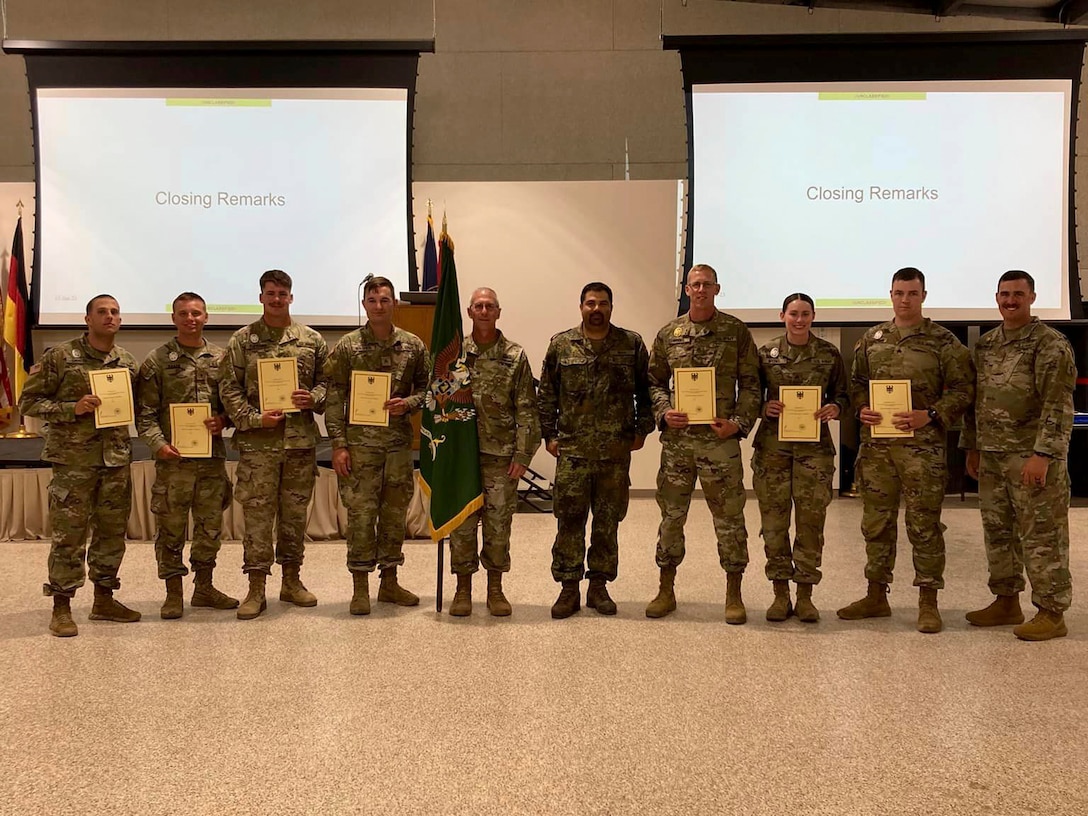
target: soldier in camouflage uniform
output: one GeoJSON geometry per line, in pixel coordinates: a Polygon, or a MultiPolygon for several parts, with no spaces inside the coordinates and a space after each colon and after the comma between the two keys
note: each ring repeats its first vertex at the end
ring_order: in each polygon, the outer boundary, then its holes
{"type": "Polygon", "coordinates": [[[631,451],[640,450],[653,427],[647,374],[648,352],[639,334],[611,324],[612,291],[605,283],[593,282],[584,287],[580,297],[581,325],[552,336],[542,367],[538,401],[543,439],[550,454],[557,457],[553,497],[558,529],[552,552],[552,576],[563,587],[551,611],[552,618],[566,618],[580,610],[580,581],[584,574],[590,581],[585,604],[608,616],[618,611],[605,586],[618,575],[618,526],[626,514],[629,500],[631,451]],[[587,566],[584,529],[591,510],[593,517],[587,566]]]}
{"type": "Polygon", "coordinates": [[[213,587],[212,577],[220,544],[223,510],[232,495],[225,465],[225,446],[221,435],[227,421],[218,394],[219,366],[224,349],[207,342],[202,335],[208,316],[204,299],[196,293],[184,292],[172,302],[172,321],[178,331],[177,337],[154,350],[142,364],[139,377],[136,426],[157,461],[151,504],[157,523],[155,546],[159,578],[166,582],[167,597],[159,613],[163,619],[181,619],[183,612],[182,577],[189,573],[183,563],[183,552],[191,510],[195,526],[190,558],[195,576],[192,606],[233,610],[240,604],[213,587]],[[203,422],[212,435],[212,458],[184,458],[171,442],[171,405],[177,403],[209,403],[211,416],[203,422]]]}
{"type": "Polygon", "coordinates": [[[265,582],[274,561],[281,565],[283,575],[279,600],[305,607],[315,606],[318,600],[302,583],[299,575],[304,556],[307,512],[316,477],[316,445],[319,433],[313,415],[324,411],[326,390],[322,372],[329,351],[319,332],[291,320],[292,279],[282,270],[269,270],[260,277],[263,318],[237,331],[230,339],[220,370],[220,399],[236,429],[234,440],[240,454],[236,477],[236,496],[243,509],[245,527],[243,570],[249,577],[249,592],[236,613],[240,620],[254,619],[266,609],[265,582]],[[258,359],[279,358],[297,361],[298,385],[291,398],[295,411],[260,410],[258,359]],[[272,539],[274,522],[276,526],[276,543],[272,539]]]}
{"type": "Polygon", "coordinates": [[[401,587],[397,580],[397,567],[404,563],[403,544],[406,532],[406,515],[414,490],[410,412],[421,409],[430,376],[426,347],[419,337],[393,325],[396,296],[392,283],[384,277],[370,277],[364,285],[362,304],[368,317],[366,325],[345,335],[334,347],[325,368],[328,389],[326,419],[341,498],[349,514],[347,566],[352,575],[354,587],[349,613],[366,616],[371,610],[367,577],[377,567],[382,572],[377,601],[409,606],[419,604],[418,596],[401,587]],[[352,371],[391,372],[390,398],[383,406],[389,413],[389,426],[349,424],[352,371]]]}
{"type": "Polygon", "coordinates": [[[968,451],[967,471],[979,480],[982,517],[990,576],[989,585],[996,598],[988,607],[968,613],[967,620],[977,626],[1020,624],[1013,631],[1016,637],[1034,642],[1067,635],[1064,613],[1070,606],[1072,589],[1069,565],[1069,521],[1070,485],[1066,462],[1072,426],[1076,372],[1072,350],[1064,336],[1032,316],[1031,307],[1035,300],[1034,279],[1024,271],[1010,271],[1000,277],[996,299],[1004,324],[981,336],[974,348],[977,377],[977,403],[967,414],[962,444],[968,451]],[[1024,568],[1032,585],[1032,603],[1039,609],[1033,620],[1025,624],[1018,596],[1025,587],[1024,568]]]}
{"type": "Polygon", "coordinates": [[[451,572],[457,576],[457,589],[449,611],[452,616],[465,616],[472,613],[471,593],[472,575],[478,570],[481,559],[488,576],[487,606],[492,616],[509,616],[512,610],[502,591],[502,574],[510,569],[510,538],[512,519],[517,503],[517,486],[540,444],[540,428],[534,379],[527,357],[521,346],[508,340],[496,326],[501,310],[497,295],[491,288],[479,288],[472,293],[467,313],[473,325],[472,333],[464,341],[466,360],[471,373],[471,385],[479,437],[481,481],[484,494],[484,507],[465,520],[451,535],[451,572]],[[477,527],[483,522],[483,548],[478,554],[477,527]]]}
{"type": "Polygon", "coordinates": [[[943,628],[936,595],[944,585],[945,547],[940,516],[947,480],[946,433],[971,405],[974,397],[974,366],[967,350],[952,333],[921,315],[926,293],[923,273],[909,266],[894,273],[890,294],[895,318],[869,329],[856,345],[850,388],[851,398],[863,427],[857,469],[863,501],[862,533],[866,542],[868,591],[866,597],[837,611],[840,618],[850,620],[891,615],[886,595],[893,576],[900,497],[905,498],[905,525],[912,548],[915,573],[914,585],[919,587],[918,632],[937,633],[943,628]],[[871,427],[881,423],[882,415],[870,407],[870,380],[910,379],[912,411],[895,414],[891,421],[897,430],[914,432],[912,437],[872,437],[871,427]]]}
{"type": "Polygon", "coordinates": [[[53,477],[49,487],[49,512],[52,540],[48,563],[48,582],[43,587],[44,594],[53,597],[54,606],[49,629],[57,637],[70,637],[79,634],[71,615],[70,600],[88,575],[95,586],[90,619],[135,623],[141,616],[111,597],[120,586],[117,574],[125,552],[125,530],[131,507],[131,447],[128,427],[95,428],[95,410],[102,400],[91,393],[89,371],[113,368],[123,376],[134,377],[138,369],[134,357],[114,342],[122,321],[118,301],[110,295],[99,295],[88,301],[85,320],[89,330],[81,337],[54,346],[45,353],[40,363],[32,368],[20,399],[20,413],[48,421],[43,459],[52,463],[53,477]]]}
{"type": "Polygon", "coordinates": [[[657,333],[652,348],[649,372],[654,415],[662,434],[662,451],[657,483],[657,501],[661,511],[656,557],[660,572],[659,592],[646,608],[648,618],[664,617],[676,608],[674,585],[676,570],[685,556],[684,529],[697,476],[712,514],[721,566],[727,572],[726,622],[741,625],[747,620],[741,592],[742,575],[748,562],[747,537],[743,514],[745,495],[739,439],[751,431],[759,414],[760,398],[758,362],[751,334],[741,321],[716,309],[714,299],[720,290],[715,269],[701,263],[689,269],[685,289],[690,301],[689,312],[669,322],[657,333]],[[715,372],[715,414],[709,424],[691,424],[688,414],[675,409],[672,397],[674,368],[713,368],[715,372]]]}
{"type": "Polygon", "coordinates": [[[817,622],[820,614],[811,599],[813,585],[820,582],[826,510],[831,501],[836,450],[827,424],[848,410],[847,377],[841,355],[835,345],[812,335],[810,328],[816,312],[811,297],[798,292],[785,298],[780,316],[787,331],[759,349],[760,379],[765,400],[762,419],[754,440],[753,483],[759,504],[766,557],[766,576],[773,582],[775,598],[765,617],[770,621],[783,621],[794,612],[789,593],[789,580],[797,582],[796,614],[802,622],[817,622]],[[817,385],[821,390],[821,405],[812,420],[821,424],[820,442],[779,441],[779,418],[785,406],[780,399],[780,388],[817,385]],[[789,531],[791,507],[794,511],[795,542],[791,552],[789,531]]]}

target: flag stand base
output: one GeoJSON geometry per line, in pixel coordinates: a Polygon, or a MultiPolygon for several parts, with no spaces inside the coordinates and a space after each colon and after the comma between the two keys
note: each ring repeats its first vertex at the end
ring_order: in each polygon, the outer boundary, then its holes
{"type": "Polygon", "coordinates": [[[27,431],[22,422],[16,431],[0,434],[0,438],[5,439],[21,439],[40,438],[40,435],[36,433],[27,431]]]}

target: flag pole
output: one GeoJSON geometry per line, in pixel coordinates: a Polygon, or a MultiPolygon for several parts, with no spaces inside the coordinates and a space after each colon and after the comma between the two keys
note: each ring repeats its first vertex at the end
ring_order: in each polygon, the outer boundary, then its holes
{"type": "MultiPolygon", "coordinates": [[[[0,434],[0,438],[5,439],[20,439],[39,438],[39,434],[27,430],[24,418],[20,411],[19,418],[19,427],[14,431],[0,434]]],[[[24,204],[20,198],[16,205],[18,219],[21,220],[24,208],[24,204]]],[[[2,343],[0,343],[0,353],[6,354],[2,343]]],[[[13,408],[17,411],[17,405],[18,397],[16,397],[13,408]]],[[[4,312],[4,307],[0,303],[0,313],[4,312]]],[[[18,232],[22,232],[19,228],[18,232]]]]}
{"type": "Polygon", "coordinates": [[[444,556],[446,539],[443,538],[438,540],[436,594],[436,612],[441,614],[443,603],[444,556]]]}

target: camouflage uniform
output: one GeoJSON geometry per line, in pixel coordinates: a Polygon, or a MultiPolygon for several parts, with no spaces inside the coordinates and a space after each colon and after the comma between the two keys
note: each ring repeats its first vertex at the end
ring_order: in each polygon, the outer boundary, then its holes
{"type": "Polygon", "coordinates": [[[540,428],[536,395],[532,372],[526,355],[521,346],[510,341],[499,330],[496,342],[481,348],[471,336],[464,339],[464,350],[471,373],[471,384],[479,438],[481,479],[484,495],[484,507],[465,520],[450,536],[452,574],[468,575],[476,572],[482,559],[485,571],[506,571],[510,569],[509,547],[512,519],[517,503],[517,480],[509,477],[508,472],[511,462],[528,466],[540,444],[540,428]],[[482,552],[477,552],[477,526],[482,522],[483,531],[482,552]]]}
{"type": "MultiPolygon", "coordinates": [[[[835,458],[835,449],[828,425],[823,422],[819,443],[778,441],[779,418],[764,416],[755,436],[752,462],[754,487],[759,503],[766,556],[766,575],[771,580],[791,580],[797,583],[816,584],[820,582],[826,510],[831,501],[835,458]],[[795,542],[791,553],[789,533],[791,504],[794,511],[795,542]]],[[[821,386],[822,392],[821,405],[836,404],[842,416],[849,410],[846,371],[839,351],[833,344],[812,335],[806,345],[793,346],[784,334],[759,349],[760,379],[766,400],[778,400],[781,386],[821,386]]]]}
{"type": "Polygon", "coordinates": [[[219,372],[221,401],[236,430],[233,441],[241,453],[236,476],[236,497],[243,507],[245,527],[243,571],[270,574],[273,561],[282,565],[301,565],[304,555],[304,539],[308,510],[316,475],[316,445],[319,434],[313,415],[324,411],[326,386],[321,374],[328,354],[327,345],[318,331],[294,322],[284,328],[270,327],[261,319],[237,331],[230,339],[219,372]],[[312,392],[315,408],[288,413],[274,428],[262,428],[257,362],[260,358],[297,358],[299,387],[312,392]],[[274,521],[278,527],[274,550],[272,538],[274,521]]]}
{"type": "Polygon", "coordinates": [[[1028,325],[1011,331],[999,326],[981,337],[973,350],[978,374],[977,404],[966,415],[962,447],[980,451],[979,483],[983,526],[990,574],[989,587],[996,596],[1009,596],[1025,590],[1024,567],[1032,586],[1032,604],[1052,612],[1063,613],[1071,604],[1068,515],[1070,488],[1066,459],[1072,428],[1073,396],[1076,374],[1072,351],[1066,338],[1034,317],[1028,325]],[[1021,484],[1021,467],[1035,452],[1050,458],[1045,486],[1021,484]]]}
{"type": "Polygon", "coordinates": [[[183,563],[183,552],[191,509],[194,524],[190,561],[194,570],[214,568],[219,547],[223,508],[232,498],[225,466],[225,445],[221,435],[212,437],[212,458],[157,459],[157,454],[171,440],[170,407],[172,403],[210,403],[212,416],[224,414],[218,391],[219,365],[224,353],[222,348],[206,342],[201,349],[185,348],[174,338],[151,353],[140,368],[136,425],[141,436],[155,455],[156,478],[152,490],[151,509],[156,517],[157,530],[155,546],[159,578],[164,580],[189,573],[183,563]]]}
{"type": "Polygon", "coordinates": [[[721,566],[728,572],[742,574],[748,562],[747,537],[743,514],[745,495],[739,439],[749,433],[754,426],[760,406],[758,359],[750,332],[740,320],[719,310],[709,321],[695,322],[686,314],[667,323],[655,336],[649,370],[654,415],[661,432],[662,449],[656,496],[662,517],[658,533],[656,564],[662,568],[679,566],[685,555],[684,529],[697,476],[713,518],[721,566]],[[711,367],[715,368],[716,417],[734,421],[741,431],[729,439],[720,439],[709,425],[692,425],[681,430],[666,427],[664,414],[673,407],[670,385],[673,369],[683,367],[711,367]]]}
{"type": "Polygon", "coordinates": [[[955,424],[974,399],[974,368],[969,352],[950,331],[926,318],[917,326],[900,329],[891,320],[869,329],[856,345],[850,389],[852,403],[856,411],[870,403],[869,380],[910,379],[913,410],[935,409],[938,419],[915,431],[912,438],[872,438],[869,426],[863,426],[857,470],[863,501],[862,533],[866,543],[867,558],[866,577],[870,581],[891,584],[896,554],[897,523],[901,494],[906,501],[905,526],[913,551],[916,587],[940,590],[944,585],[945,547],[940,516],[947,480],[946,429],[955,424]]]}
{"type": "Polygon", "coordinates": [[[339,490],[349,518],[347,565],[351,572],[372,572],[376,566],[383,569],[404,564],[403,546],[406,530],[406,515],[414,492],[412,449],[413,432],[409,414],[390,416],[388,427],[348,424],[352,371],[392,372],[390,398],[405,398],[413,411],[421,408],[429,380],[429,368],[427,350],[421,339],[409,332],[395,327],[390,338],[382,340],[375,337],[368,324],[344,336],[333,348],[325,368],[328,385],[326,424],[333,449],[348,448],[352,470],[348,477],[338,477],[339,490]]]}
{"type": "Polygon", "coordinates": [[[48,582],[43,587],[44,594],[72,597],[85,580],[84,560],[92,582],[104,589],[115,590],[121,586],[117,574],[125,552],[125,530],[131,507],[131,447],[128,427],[95,429],[94,412],[76,417],[74,404],[91,392],[88,372],[111,367],[135,377],[138,365],[132,355],[119,346],[104,354],[91,346],[86,335],[50,348],[28,377],[20,399],[20,413],[48,421],[43,459],[53,463],[53,477],[49,487],[49,517],[53,534],[48,563],[48,582]],[[92,535],[89,550],[86,543],[89,529],[92,535]]]}
{"type": "Polygon", "coordinates": [[[647,375],[648,353],[639,334],[613,325],[603,341],[585,339],[580,325],[552,337],[542,367],[538,398],[542,436],[546,442],[558,440],[559,452],[554,483],[553,503],[558,529],[552,552],[552,573],[555,581],[591,579],[615,580],[618,573],[618,525],[626,515],[629,500],[631,446],[637,436],[646,436],[654,430],[647,375]],[[593,518],[588,559],[586,563],[585,526],[591,509],[593,518]]]}

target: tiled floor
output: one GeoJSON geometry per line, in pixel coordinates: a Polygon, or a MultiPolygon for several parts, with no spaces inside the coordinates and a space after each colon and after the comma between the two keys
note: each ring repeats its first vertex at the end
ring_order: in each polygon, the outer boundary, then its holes
{"type": "MultiPolygon", "coordinates": [[[[951,500],[945,510],[948,549],[947,590],[940,595],[947,631],[934,637],[915,633],[909,546],[902,551],[889,619],[846,624],[833,611],[864,591],[858,501],[837,500],[828,516],[824,582],[814,596],[825,618],[817,625],[765,623],[762,613],[770,602],[754,501],[747,506],[752,560],[745,588],[751,622],[738,628],[723,623],[724,586],[705,505],[695,504],[689,523],[689,556],[677,576],[679,610],[665,620],[647,621],[642,610],[657,588],[653,550],[658,512],[653,500],[637,499],[621,531],[621,573],[613,588],[620,615],[606,619],[587,609],[565,622],[548,617],[557,590],[548,569],[554,522],[549,516],[521,514],[515,519],[514,570],[505,582],[515,615],[491,619],[479,601],[471,619],[454,619],[434,612],[435,548],[427,542],[409,542],[402,583],[425,596],[420,608],[378,606],[368,619],[346,614],[351,588],[342,541],[310,544],[302,577],[321,600],[317,609],[294,609],[274,600],[280,576],[270,579],[270,611],[254,622],[238,622],[232,612],[187,609],[182,621],[158,620],[162,592],[149,543],[132,544],[123,567],[121,599],[144,612],[144,621],[131,625],[88,622],[89,588],[74,603],[81,636],[66,641],[48,636],[49,600],[40,596],[47,546],[44,542],[0,544],[0,814],[575,814],[1088,814],[1088,618],[1082,592],[1088,584],[1088,508],[1072,511],[1074,600],[1067,639],[1039,644],[1017,642],[1008,629],[980,630],[967,626],[962,614],[989,601],[977,508],[951,500]]],[[[242,595],[240,544],[224,545],[218,584],[242,595]]],[[[446,576],[446,609],[454,581],[446,576]]]]}

